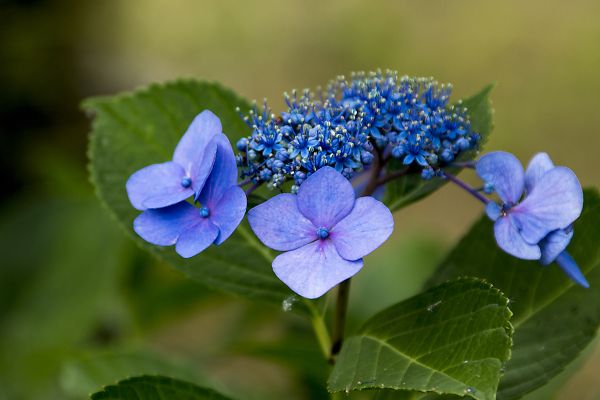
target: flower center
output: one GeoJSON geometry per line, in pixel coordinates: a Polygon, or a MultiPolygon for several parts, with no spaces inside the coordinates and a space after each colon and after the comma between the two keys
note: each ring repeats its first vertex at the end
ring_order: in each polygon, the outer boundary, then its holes
{"type": "Polygon", "coordinates": [[[316,234],[319,239],[323,240],[329,237],[329,231],[327,228],[321,227],[317,229],[316,234]]]}
{"type": "Polygon", "coordinates": [[[199,214],[204,218],[205,218],[209,217],[210,213],[209,209],[206,207],[204,206],[199,209],[199,214]]]}
{"type": "Polygon", "coordinates": [[[187,188],[191,186],[192,182],[191,178],[187,177],[183,177],[180,183],[182,187],[187,188]]]}

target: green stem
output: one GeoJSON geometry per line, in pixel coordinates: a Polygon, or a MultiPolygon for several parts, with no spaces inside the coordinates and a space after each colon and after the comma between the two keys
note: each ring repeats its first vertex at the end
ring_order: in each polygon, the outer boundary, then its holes
{"type": "Polygon", "coordinates": [[[317,340],[325,358],[329,357],[331,346],[331,339],[326,325],[323,316],[317,309],[314,304],[307,300],[303,301],[310,312],[311,316],[311,323],[317,340]]]}

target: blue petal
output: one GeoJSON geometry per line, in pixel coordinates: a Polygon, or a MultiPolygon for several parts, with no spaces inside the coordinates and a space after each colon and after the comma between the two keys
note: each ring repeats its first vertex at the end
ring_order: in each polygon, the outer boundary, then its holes
{"type": "Polygon", "coordinates": [[[126,184],[126,188],[129,199],[133,206],[139,210],[144,210],[150,208],[159,208],[169,206],[177,203],[189,197],[193,194],[193,189],[182,187],[181,182],[185,175],[183,168],[174,162],[167,162],[160,164],[154,164],[146,167],[134,173],[128,180],[126,184]]]}
{"type": "Polygon", "coordinates": [[[309,243],[317,239],[316,232],[318,227],[314,225],[305,217],[299,212],[297,204],[297,195],[287,194],[280,194],[253,208],[248,213],[248,220],[252,229],[256,235],[266,246],[279,251],[286,251],[296,249],[309,243]]]}
{"type": "Polygon", "coordinates": [[[553,262],[567,247],[573,236],[573,230],[571,229],[563,230],[565,229],[559,229],[547,235],[539,244],[541,249],[542,254],[540,262],[544,265],[547,265],[553,262]]]}
{"type": "Polygon", "coordinates": [[[181,165],[192,180],[192,187],[195,193],[199,193],[211,171],[215,156],[216,150],[216,144],[212,139],[223,131],[219,118],[215,116],[212,112],[205,110],[197,116],[195,118],[184,135],[179,142],[174,152],[173,161],[181,165]]]}
{"type": "Polygon", "coordinates": [[[554,165],[547,153],[538,153],[533,157],[529,163],[525,173],[525,184],[526,192],[530,193],[538,182],[545,173],[554,168],[554,165]]]}
{"type": "Polygon", "coordinates": [[[565,167],[556,167],[545,173],[526,198],[518,205],[509,211],[519,228],[524,239],[530,243],[538,243],[549,233],[557,229],[563,229],[572,224],[580,216],[583,206],[583,194],[581,186],[573,171],[565,167]]]}
{"type": "Polygon", "coordinates": [[[579,268],[575,260],[565,251],[560,254],[556,260],[557,264],[561,267],[567,276],[575,282],[585,288],[589,288],[589,284],[587,280],[579,268]]]}
{"type": "Polygon", "coordinates": [[[492,201],[491,201],[485,206],[485,211],[487,215],[492,221],[495,221],[502,216],[502,211],[498,204],[492,201]]]}
{"type": "Polygon", "coordinates": [[[175,244],[181,233],[193,225],[197,214],[197,209],[187,202],[182,202],[171,206],[163,208],[146,210],[134,220],[134,231],[141,237],[148,242],[156,245],[167,246],[175,244]]]}
{"type": "Polygon", "coordinates": [[[235,230],[241,222],[246,212],[247,202],[246,196],[243,190],[236,185],[229,188],[220,199],[218,204],[211,209],[210,219],[219,229],[219,234],[215,242],[216,245],[223,243],[235,230]]]}
{"type": "Polygon", "coordinates": [[[540,246],[527,243],[521,236],[510,215],[509,216],[499,218],[494,225],[494,232],[497,243],[502,250],[518,258],[529,260],[538,260],[541,256],[540,246]]]}
{"type": "Polygon", "coordinates": [[[201,191],[198,196],[198,200],[204,205],[207,205],[210,209],[215,208],[226,191],[233,186],[237,185],[237,165],[231,144],[225,135],[219,134],[212,140],[217,147],[214,163],[212,166],[212,170],[201,191]]]}
{"type": "Polygon", "coordinates": [[[183,231],[177,240],[176,245],[176,252],[184,258],[190,258],[200,253],[213,243],[216,239],[219,233],[218,227],[211,222],[209,218],[203,218],[196,212],[197,215],[194,219],[194,224],[183,231]]]}
{"type": "Polygon", "coordinates": [[[311,299],[320,297],[335,286],[359,272],[363,265],[362,259],[355,261],[348,261],[339,256],[332,242],[328,240],[319,240],[294,250],[279,255],[273,262],[273,269],[276,275],[280,279],[296,293],[303,297],[311,299]]]}
{"type": "Polygon", "coordinates": [[[476,163],[476,172],[484,182],[492,184],[501,200],[505,203],[510,204],[515,204],[520,198],[523,192],[524,186],[524,173],[522,165],[516,157],[510,153],[498,151],[486,154],[476,163]]]}
{"type": "Polygon", "coordinates": [[[299,188],[297,200],[298,208],[302,214],[312,222],[317,227],[324,227],[330,229],[342,219],[350,213],[354,204],[355,197],[353,188],[349,181],[341,174],[337,172],[332,167],[323,167],[307,178],[299,188]]]}
{"type": "Polygon", "coordinates": [[[387,240],[393,231],[394,225],[394,221],[391,213],[387,207],[379,201],[371,197],[363,197],[356,200],[354,207],[351,212],[334,227],[330,233],[330,237],[336,248],[339,255],[347,260],[356,260],[361,258],[372,252],[387,240]]]}

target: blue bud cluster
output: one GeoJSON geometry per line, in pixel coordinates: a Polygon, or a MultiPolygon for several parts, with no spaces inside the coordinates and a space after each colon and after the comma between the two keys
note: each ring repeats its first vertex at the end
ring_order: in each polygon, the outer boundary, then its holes
{"type": "Polygon", "coordinates": [[[262,113],[255,107],[244,119],[252,129],[252,135],[237,142],[237,161],[242,170],[242,175],[256,182],[267,182],[270,187],[281,187],[287,180],[293,180],[292,193],[311,174],[325,166],[333,167],[350,179],[358,172],[369,167],[375,158],[375,152],[386,158],[392,157],[419,172],[424,179],[430,179],[462,153],[477,146],[480,136],[472,130],[467,110],[459,105],[449,105],[451,85],[442,85],[430,78],[398,77],[397,73],[389,71],[384,74],[380,72],[353,74],[350,79],[339,77],[330,83],[325,91],[316,96],[308,90],[285,95],[287,110],[278,116],[271,114],[265,103],[262,113]]]}

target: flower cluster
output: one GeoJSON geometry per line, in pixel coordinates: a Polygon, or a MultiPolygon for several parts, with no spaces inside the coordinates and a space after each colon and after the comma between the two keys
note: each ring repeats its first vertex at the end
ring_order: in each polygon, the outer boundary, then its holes
{"type": "Polygon", "coordinates": [[[428,180],[467,150],[476,148],[480,136],[472,130],[467,110],[460,106],[448,105],[452,86],[439,84],[431,78],[398,77],[396,72],[385,73],[353,74],[350,80],[340,77],[330,83],[326,91],[316,96],[306,89],[302,94],[285,95],[287,110],[278,116],[271,114],[266,104],[262,113],[255,107],[245,119],[252,130],[252,135],[237,142],[238,164],[242,169],[242,174],[255,182],[266,182],[272,187],[280,187],[288,180],[293,180],[292,193],[311,174],[325,166],[330,166],[350,179],[359,171],[369,167],[376,156],[397,158],[406,166],[411,166],[428,180]]]}
{"type": "Polygon", "coordinates": [[[134,220],[134,231],[145,240],[153,244],[163,246],[176,245],[176,251],[183,257],[188,258],[199,253],[212,244],[219,245],[231,235],[240,223],[245,213],[247,204],[245,192],[237,185],[237,169],[233,150],[227,138],[223,133],[220,120],[210,111],[204,111],[195,118],[175,149],[173,161],[148,166],[134,173],[127,181],[126,188],[130,201],[135,208],[144,212],[134,220]],[[185,200],[193,197],[194,204],[185,200]]]}

